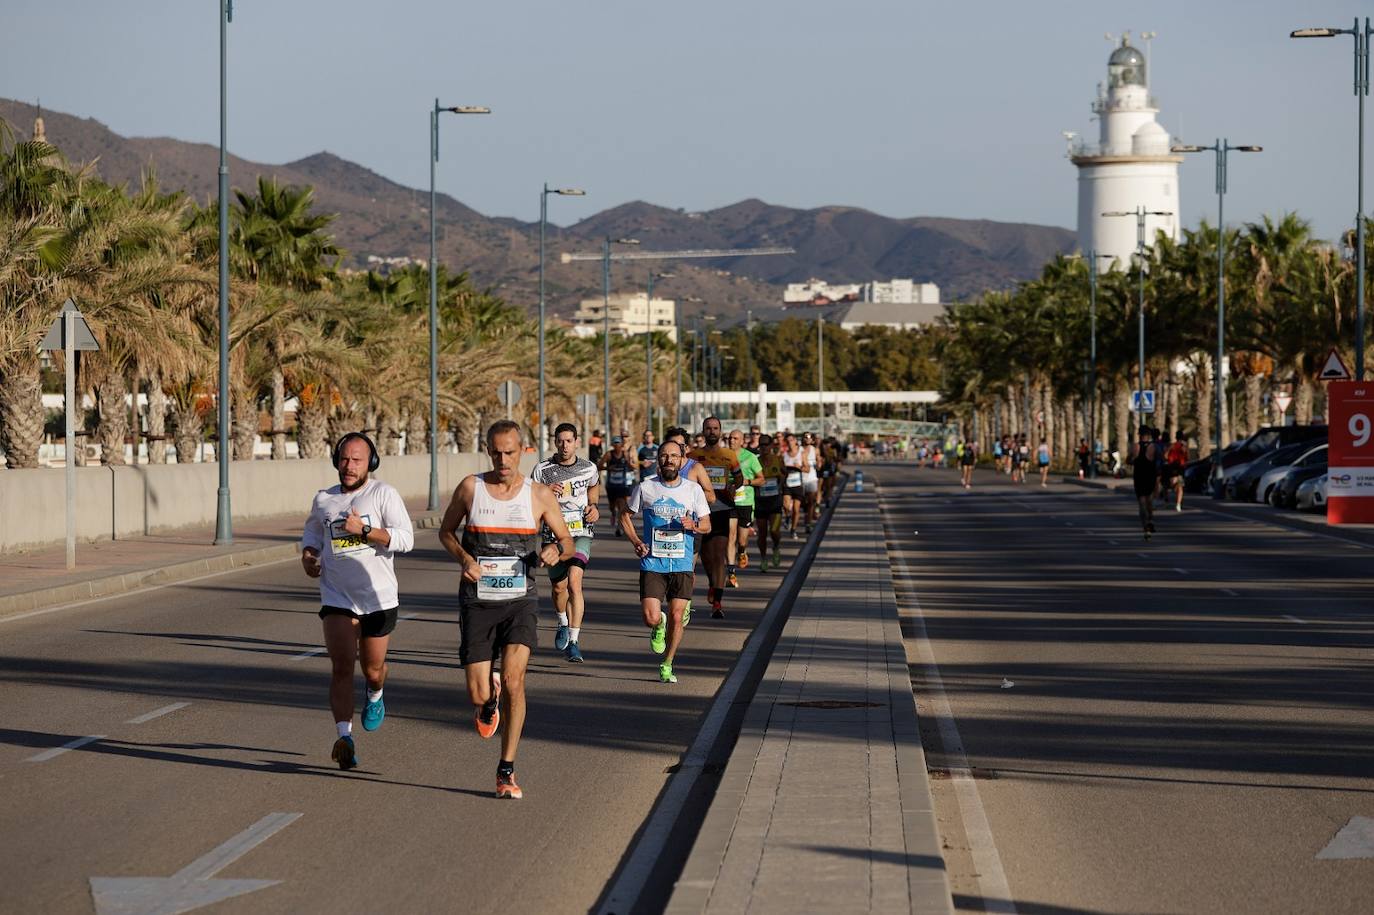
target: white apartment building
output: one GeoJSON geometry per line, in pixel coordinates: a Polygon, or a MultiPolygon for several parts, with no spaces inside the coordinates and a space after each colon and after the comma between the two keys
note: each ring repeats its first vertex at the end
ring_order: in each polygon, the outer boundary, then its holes
{"type": "Polygon", "coordinates": [[[888,282],[876,281],[858,284],[831,284],[819,279],[811,279],[804,283],[788,284],[784,291],[783,302],[789,305],[814,304],[818,305],[842,302],[869,302],[891,304],[934,305],[940,303],[940,291],[938,285],[933,283],[918,283],[912,278],[895,278],[888,282]]]}
{"type": "MultiPolygon", "coordinates": [[[[634,335],[651,331],[666,334],[671,340],[676,341],[675,300],[655,297],[650,303],[645,292],[632,293],[614,293],[609,298],[609,317],[610,329],[613,334],[634,335]]],[[[605,304],[602,297],[581,299],[578,310],[574,314],[574,333],[580,336],[593,336],[601,332],[605,322],[605,304]]]]}
{"type": "Polygon", "coordinates": [[[889,282],[871,282],[863,285],[861,301],[878,303],[934,305],[940,303],[940,289],[936,283],[917,283],[912,279],[894,279],[889,282]]]}

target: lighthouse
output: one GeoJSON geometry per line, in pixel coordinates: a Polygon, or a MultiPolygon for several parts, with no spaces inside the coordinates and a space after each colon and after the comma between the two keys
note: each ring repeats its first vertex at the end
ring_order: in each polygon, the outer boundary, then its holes
{"type": "Polygon", "coordinates": [[[1116,260],[1122,270],[1128,268],[1137,245],[1137,218],[1104,216],[1103,213],[1142,210],[1169,215],[1146,215],[1145,244],[1152,245],[1158,231],[1177,239],[1179,220],[1178,166],[1183,156],[1170,153],[1170,135],[1156,120],[1158,109],[1149,89],[1146,56],[1130,44],[1128,33],[1109,56],[1107,82],[1098,86],[1098,96],[1092,107],[1101,128],[1096,146],[1070,135],[1069,157],[1078,170],[1078,244],[1084,253],[1093,251],[1106,256],[1098,260],[1098,270],[1107,271],[1116,260]]]}

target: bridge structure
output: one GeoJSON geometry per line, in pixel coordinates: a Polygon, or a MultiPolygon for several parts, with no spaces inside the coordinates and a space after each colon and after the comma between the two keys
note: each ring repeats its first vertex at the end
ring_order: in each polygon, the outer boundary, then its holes
{"type": "Polygon", "coordinates": [[[682,391],[679,398],[679,420],[696,429],[707,415],[737,414],[737,408],[743,406],[751,424],[756,424],[765,432],[772,433],[781,430],[823,432],[827,434],[943,438],[957,433],[957,426],[925,420],[892,419],[861,416],[855,409],[871,406],[923,407],[922,414],[927,413],[929,406],[940,402],[939,391],[769,390],[766,384],[760,384],[757,390],[682,391]],[[822,405],[823,416],[797,417],[796,412],[798,405],[822,405]]]}

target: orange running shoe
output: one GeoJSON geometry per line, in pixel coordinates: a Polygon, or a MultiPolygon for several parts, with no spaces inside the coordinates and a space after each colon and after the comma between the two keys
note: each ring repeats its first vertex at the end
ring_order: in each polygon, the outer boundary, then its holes
{"type": "Polygon", "coordinates": [[[498,775],[496,791],[495,795],[497,799],[514,799],[518,800],[523,798],[523,792],[516,782],[512,773],[511,775],[507,776],[498,775]]]}
{"type": "Polygon", "coordinates": [[[749,568],[750,564],[749,556],[747,552],[741,552],[738,557],[738,567],[741,569],[749,568]]]}
{"type": "Polygon", "coordinates": [[[482,739],[489,739],[495,734],[499,727],[500,722],[499,701],[501,690],[500,673],[492,672],[492,698],[490,704],[492,708],[490,719],[484,720],[484,711],[486,706],[480,707],[475,711],[474,721],[477,732],[482,739]]]}

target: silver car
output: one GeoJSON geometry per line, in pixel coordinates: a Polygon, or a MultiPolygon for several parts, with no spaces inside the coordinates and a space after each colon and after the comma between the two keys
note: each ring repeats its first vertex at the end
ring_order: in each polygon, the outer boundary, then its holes
{"type": "Polygon", "coordinates": [[[1272,499],[1277,490],[1278,483],[1293,468],[1324,464],[1327,460],[1327,444],[1323,443],[1314,446],[1304,452],[1290,464],[1275,467],[1262,476],[1256,488],[1254,500],[1258,502],[1273,504],[1272,499]]]}
{"type": "Polygon", "coordinates": [[[1327,475],[1326,473],[1300,484],[1296,496],[1296,502],[1298,510],[1324,512],[1326,507],[1327,475]]]}

